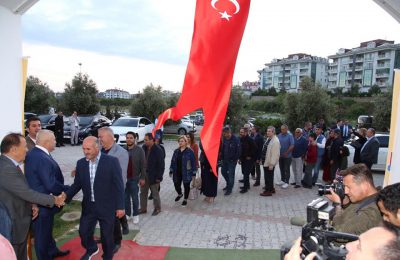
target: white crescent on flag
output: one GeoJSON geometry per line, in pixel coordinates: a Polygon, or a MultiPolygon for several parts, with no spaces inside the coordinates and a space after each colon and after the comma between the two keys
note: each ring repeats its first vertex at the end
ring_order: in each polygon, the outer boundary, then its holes
{"type": "MultiPolygon", "coordinates": [[[[221,18],[225,19],[229,21],[229,17],[230,18],[233,16],[231,15],[237,14],[240,10],[240,6],[237,0],[229,0],[235,7],[235,12],[233,14],[229,14],[225,9],[223,12],[218,12],[221,14],[221,18]]],[[[211,5],[215,10],[219,11],[219,9],[215,6],[216,4],[219,0],[211,0],[211,5]]]]}

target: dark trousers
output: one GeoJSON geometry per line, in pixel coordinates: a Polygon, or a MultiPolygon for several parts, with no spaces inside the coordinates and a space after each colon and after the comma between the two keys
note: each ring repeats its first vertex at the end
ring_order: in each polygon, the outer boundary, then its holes
{"type": "Polygon", "coordinates": [[[279,166],[281,174],[281,181],[282,181],[288,184],[290,179],[290,169],[292,158],[288,158],[280,157],[279,162],[279,166]]]}
{"type": "MultiPolygon", "coordinates": [[[[115,217],[114,224],[114,230],[113,234],[114,238],[114,244],[116,245],[120,245],[122,240],[122,236],[121,225],[122,225],[121,221],[122,220],[117,217],[115,217]]],[[[127,220],[126,223],[127,225],[127,220]]],[[[126,220],[126,217],[125,218],[126,220]]]]}
{"type": "Polygon", "coordinates": [[[312,171],[315,167],[315,164],[307,164],[305,167],[305,171],[304,175],[303,182],[306,186],[311,187],[313,183],[313,180],[312,171]]]}
{"type": "Polygon", "coordinates": [[[79,232],[82,246],[86,249],[87,253],[90,254],[94,253],[98,248],[96,243],[93,237],[95,228],[98,221],[100,225],[101,241],[104,254],[102,258],[108,260],[112,259],[114,246],[113,234],[115,219],[115,211],[106,216],[98,216],[95,211],[95,205],[93,202],[89,202],[89,205],[86,205],[85,209],[83,209],[83,214],[80,220],[79,232]]]}
{"type": "Polygon", "coordinates": [[[59,130],[56,130],[55,134],[56,136],[56,142],[58,145],[62,145],[63,143],[63,138],[64,134],[63,129],[59,130]]]}
{"type": "Polygon", "coordinates": [[[184,183],[182,179],[182,174],[179,174],[179,172],[176,176],[176,182],[174,182],[174,186],[176,191],[179,195],[182,194],[182,187],[181,189],[182,181],[183,183],[184,189],[184,199],[187,200],[189,195],[190,189],[190,182],[185,182],[184,183]]]}
{"type": "Polygon", "coordinates": [[[261,165],[259,163],[255,162],[253,167],[252,170],[251,174],[252,176],[256,176],[256,182],[258,183],[260,182],[261,172],[261,165]]]}
{"type": "Polygon", "coordinates": [[[246,160],[246,159],[242,161],[241,162],[242,172],[244,177],[243,181],[245,190],[246,189],[249,189],[250,187],[249,177],[253,166],[254,166],[254,161],[250,159],[251,160],[246,160]]]}
{"type": "Polygon", "coordinates": [[[274,171],[275,167],[271,170],[269,170],[269,167],[263,167],[264,171],[265,187],[265,191],[270,192],[272,192],[274,189],[274,183],[273,185],[274,179],[274,171]]]}
{"type": "Polygon", "coordinates": [[[17,258],[17,260],[26,260],[27,258],[27,236],[24,241],[22,243],[16,244],[12,244],[13,248],[17,258]]]}
{"type": "Polygon", "coordinates": [[[56,254],[58,250],[54,239],[52,234],[54,221],[54,214],[50,213],[51,214],[40,214],[39,212],[39,216],[33,221],[33,230],[35,239],[35,243],[34,248],[35,246],[36,255],[38,260],[52,260],[54,255],[56,254]]]}
{"type": "Polygon", "coordinates": [[[136,178],[132,178],[127,180],[125,192],[125,205],[126,215],[129,216],[136,216],[138,215],[139,201],[139,187],[138,182],[140,181],[136,178]]]}
{"type": "Polygon", "coordinates": [[[221,172],[223,176],[226,181],[227,186],[226,187],[228,192],[232,192],[233,186],[234,186],[235,174],[235,170],[237,162],[235,161],[227,160],[223,160],[223,164],[222,167],[221,172]]]}

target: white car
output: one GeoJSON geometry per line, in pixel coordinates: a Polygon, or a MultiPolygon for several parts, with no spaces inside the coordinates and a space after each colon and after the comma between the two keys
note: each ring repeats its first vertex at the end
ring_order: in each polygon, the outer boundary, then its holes
{"type": "MultiPolygon", "coordinates": [[[[378,160],[377,164],[372,165],[372,170],[375,171],[385,171],[386,169],[386,163],[388,151],[389,138],[389,134],[375,134],[376,137],[380,143],[380,146],[378,156],[378,160]]],[[[354,151],[355,151],[354,147],[350,145],[350,142],[344,144],[349,148],[350,154],[348,158],[348,166],[352,166],[353,165],[354,151]]]]}
{"type": "Polygon", "coordinates": [[[164,128],[163,132],[166,134],[172,134],[185,135],[190,132],[196,132],[196,125],[195,125],[192,123],[185,122],[182,120],[177,121],[167,120],[168,121],[164,124],[164,128]]]}
{"type": "Polygon", "coordinates": [[[146,133],[150,133],[153,131],[154,125],[148,118],[142,117],[129,116],[125,117],[122,117],[114,121],[110,127],[113,131],[116,139],[116,143],[120,145],[126,145],[126,132],[131,131],[139,135],[137,141],[139,142],[143,141],[146,133]]]}

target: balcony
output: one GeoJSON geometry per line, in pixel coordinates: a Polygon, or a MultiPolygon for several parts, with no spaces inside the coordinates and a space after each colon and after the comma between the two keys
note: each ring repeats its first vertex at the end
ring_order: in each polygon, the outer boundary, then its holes
{"type": "Polygon", "coordinates": [[[355,69],[355,71],[362,71],[363,69],[363,67],[361,66],[356,66],[355,69]]]}
{"type": "Polygon", "coordinates": [[[387,73],[377,73],[376,76],[376,78],[389,78],[390,75],[387,73]]]}
{"type": "Polygon", "coordinates": [[[333,62],[328,64],[330,65],[328,66],[337,66],[338,64],[338,62],[333,62]]]}
{"type": "Polygon", "coordinates": [[[362,74],[356,74],[354,77],[354,79],[362,79],[362,74]]]}
{"type": "Polygon", "coordinates": [[[337,74],[338,70],[336,69],[331,69],[327,71],[329,72],[327,73],[336,74],[337,74]]]}
{"type": "Polygon", "coordinates": [[[333,77],[329,77],[328,80],[330,82],[334,81],[335,83],[337,81],[337,77],[335,76],[336,77],[331,76],[333,77]]]}
{"type": "Polygon", "coordinates": [[[377,66],[379,68],[389,68],[390,66],[390,64],[386,63],[378,63],[377,66]]]}
{"type": "Polygon", "coordinates": [[[388,54],[380,54],[379,56],[378,54],[377,60],[379,60],[390,59],[390,55],[388,54]]]}

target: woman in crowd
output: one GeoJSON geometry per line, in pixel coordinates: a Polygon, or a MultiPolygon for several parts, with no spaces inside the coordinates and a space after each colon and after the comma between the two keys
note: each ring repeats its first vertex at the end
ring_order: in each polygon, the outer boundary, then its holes
{"type": "Polygon", "coordinates": [[[305,167],[305,172],[304,177],[302,183],[304,188],[308,188],[311,189],[312,187],[312,171],[314,168],[317,161],[317,144],[316,139],[317,137],[315,133],[311,133],[308,138],[308,146],[305,161],[306,166],[305,167]]]}
{"type": "MultiPolygon", "coordinates": [[[[218,176],[217,177],[218,173],[217,171],[217,175],[215,175],[208,160],[201,144],[200,142],[200,148],[201,152],[200,156],[201,174],[202,184],[201,188],[201,192],[206,196],[205,201],[209,203],[213,203],[216,196],[217,196],[218,176]]],[[[218,169],[218,167],[215,168],[218,169]]]]}
{"type": "Polygon", "coordinates": [[[360,156],[361,149],[367,140],[366,136],[367,132],[367,130],[366,128],[362,128],[358,129],[358,132],[356,132],[352,133],[359,138],[351,143],[351,145],[355,148],[353,161],[355,165],[356,164],[361,163],[360,156]]]}
{"type": "Polygon", "coordinates": [[[199,146],[196,142],[193,132],[189,132],[186,136],[187,138],[189,147],[193,150],[195,158],[197,168],[199,168],[199,146]]]}
{"type": "Polygon", "coordinates": [[[329,158],[330,152],[330,148],[334,139],[334,130],[333,128],[329,130],[329,134],[325,145],[325,151],[323,161],[323,181],[328,182],[328,183],[332,182],[330,175],[330,162],[329,158]]]}
{"type": "Polygon", "coordinates": [[[190,190],[190,183],[195,175],[197,169],[194,152],[188,146],[188,141],[186,136],[179,136],[178,141],[179,146],[174,152],[171,160],[170,171],[170,175],[173,179],[175,189],[178,195],[175,199],[176,202],[180,200],[184,195],[184,199],[181,206],[186,206],[190,190]],[[184,194],[182,194],[182,187],[181,189],[182,181],[184,188],[184,194]]]}

